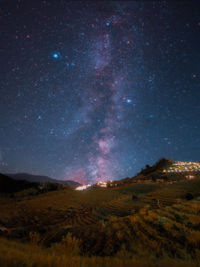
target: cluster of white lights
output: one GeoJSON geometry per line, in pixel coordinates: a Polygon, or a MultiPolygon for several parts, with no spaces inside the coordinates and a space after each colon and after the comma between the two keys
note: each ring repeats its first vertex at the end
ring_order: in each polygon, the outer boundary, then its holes
{"type": "Polygon", "coordinates": [[[76,187],[75,190],[81,191],[87,189],[88,187],[92,187],[91,186],[89,183],[88,185],[84,185],[76,187]]]}
{"type": "Polygon", "coordinates": [[[176,166],[190,165],[200,165],[199,163],[195,162],[183,162],[177,161],[179,162],[175,162],[175,163],[171,165],[176,166]]]}
{"type": "Polygon", "coordinates": [[[173,166],[168,168],[170,169],[164,170],[162,171],[164,172],[179,172],[196,171],[200,171],[200,163],[192,162],[176,162],[172,165],[173,166]]]}
{"type": "Polygon", "coordinates": [[[97,183],[98,186],[103,187],[107,187],[107,182],[101,182],[101,181],[97,183]]]}

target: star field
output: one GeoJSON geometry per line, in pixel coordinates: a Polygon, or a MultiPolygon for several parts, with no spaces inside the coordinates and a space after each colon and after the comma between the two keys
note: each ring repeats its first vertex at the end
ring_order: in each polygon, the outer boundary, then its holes
{"type": "Polygon", "coordinates": [[[47,175],[54,178],[75,180],[84,183],[92,183],[102,180],[131,177],[147,164],[152,164],[162,157],[180,160],[199,161],[200,143],[200,50],[200,5],[198,1],[183,2],[163,1],[104,1],[89,2],[77,1],[0,1],[0,18],[1,32],[0,57],[1,61],[0,82],[0,172],[24,172],[47,175]]]}

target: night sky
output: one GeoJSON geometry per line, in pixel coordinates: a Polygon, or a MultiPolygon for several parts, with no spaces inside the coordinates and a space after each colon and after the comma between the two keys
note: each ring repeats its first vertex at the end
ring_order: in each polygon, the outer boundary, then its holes
{"type": "Polygon", "coordinates": [[[91,1],[43,1],[35,0],[7,1],[0,1],[0,172],[7,173],[25,172],[50,176],[57,179],[69,179],[87,183],[93,183],[100,180],[115,179],[134,176],[145,164],[153,164],[162,157],[178,160],[199,161],[200,155],[200,1],[129,1],[125,2],[91,1]]]}

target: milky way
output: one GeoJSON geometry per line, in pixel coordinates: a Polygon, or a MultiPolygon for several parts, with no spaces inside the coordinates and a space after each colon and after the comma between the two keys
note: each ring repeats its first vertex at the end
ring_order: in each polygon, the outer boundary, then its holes
{"type": "Polygon", "coordinates": [[[22,172],[47,175],[59,179],[70,179],[86,183],[131,177],[147,164],[152,164],[162,157],[178,160],[198,161],[200,148],[199,128],[200,122],[200,70],[199,66],[200,28],[199,14],[200,4],[196,1],[177,3],[163,1],[91,2],[71,1],[4,1],[0,3],[1,44],[0,48],[1,70],[0,88],[1,92],[0,105],[0,171],[5,173],[22,172]]]}
{"type": "MultiPolygon", "coordinates": [[[[86,57],[90,56],[88,62],[89,69],[84,74],[84,79],[87,79],[87,84],[89,87],[84,88],[84,93],[82,99],[83,104],[87,98],[87,101],[84,113],[91,122],[92,114],[102,114],[97,121],[102,122],[99,129],[95,130],[90,142],[88,152],[86,155],[88,161],[86,165],[81,168],[73,170],[69,175],[70,179],[78,180],[84,183],[88,182],[93,183],[99,181],[103,181],[108,180],[116,176],[120,168],[118,145],[122,129],[126,131],[124,128],[124,115],[126,111],[124,106],[132,103],[132,100],[128,98],[126,93],[128,90],[126,72],[127,74],[127,68],[123,67],[128,65],[128,58],[124,57],[120,63],[115,61],[119,59],[114,58],[116,47],[114,41],[119,42],[113,38],[112,32],[115,26],[117,31],[123,30],[119,28],[123,21],[121,17],[117,18],[113,16],[98,21],[99,27],[98,32],[91,36],[89,51],[86,57]],[[107,27],[113,27],[112,31],[107,27]]],[[[130,45],[131,40],[127,39],[124,43],[125,48],[130,45]]],[[[132,91],[130,94],[133,95],[132,91]]],[[[137,34],[135,38],[136,41],[137,34]]]]}

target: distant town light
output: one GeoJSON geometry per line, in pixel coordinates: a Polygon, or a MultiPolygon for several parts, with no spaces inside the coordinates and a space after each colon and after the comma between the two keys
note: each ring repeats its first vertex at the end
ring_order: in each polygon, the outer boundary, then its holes
{"type": "Polygon", "coordinates": [[[107,187],[107,182],[101,182],[101,181],[97,183],[98,186],[103,187],[107,187]]]}
{"type": "Polygon", "coordinates": [[[84,185],[76,187],[75,190],[80,191],[87,189],[88,187],[92,187],[91,186],[89,183],[88,185],[84,185]]]}
{"type": "Polygon", "coordinates": [[[194,179],[196,177],[192,175],[189,175],[185,177],[188,179],[194,179]]]}
{"type": "Polygon", "coordinates": [[[169,172],[183,172],[196,171],[200,171],[200,163],[196,162],[184,162],[178,161],[174,163],[173,163],[171,167],[170,167],[166,170],[165,168],[163,171],[164,173],[169,172]]]}

